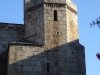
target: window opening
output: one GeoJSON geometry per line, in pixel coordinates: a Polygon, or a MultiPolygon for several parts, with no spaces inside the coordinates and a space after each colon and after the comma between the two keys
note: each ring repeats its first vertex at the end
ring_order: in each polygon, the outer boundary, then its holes
{"type": "Polygon", "coordinates": [[[47,72],[49,72],[49,63],[47,63],[47,72]]]}
{"type": "Polygon", "coordinates": [[[54,21],[57,21],[57,10],[54,10],[54,21]]]}

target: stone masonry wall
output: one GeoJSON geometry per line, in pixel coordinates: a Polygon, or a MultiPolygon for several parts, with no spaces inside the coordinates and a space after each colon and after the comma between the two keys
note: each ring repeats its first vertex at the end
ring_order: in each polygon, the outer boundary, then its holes
{"type": "Polygon", "coordinates": [[[29,8],[37,5],[44,2],[42,1],[44,0],[37,0],[39,1],[35,0],[24,0],[25,8],[25,10],[29,8]]]}
{"type": "Polygon", "coordinates": [[[7,65],[7,57],[8,43],[10,42],[17,41],[23,38],[24,38],[24,26],[21,24],[14,24],[4,23],[0,23],[0,75],[6,75],[7,67],[6,63],[7,65]]]}
{"type": "MultiPolygon", "coordinates": [[[[27,0],[26,2],[25,0],[25,5],[24,9],[25,13],[25,37],[28,37],[28,39],[34,41],[34,42],[42,44],[42,45],[47,43],[47,39],[51,39],[51,40],[55,41],[52,39],[51,38],[53,37],[48,38],[47,34],[48,35],[54,35],[58,37],[59,36],[63,36],[60,38],[56,39],[54,40],[61,40],[61,38],[65,39],[64,41],[67,40],[67,42],[70,42],[78,39],[79,37],[78,32],[78,28],[77,24],[78,26],[77,15],[77,7],[74,3],[69,0],[43,0],[45,1],[41,0],[42,1],[38,0],[39,1],[31,0],[27,0]],[[54,22],[54,10],[57,10],[58,21],[56,22],[54,22]],[[28,1],[28,5],[27,3],[28,1]]],[[[60,41],[59,43],[61,43],[60,41]]]]}
{"type": "Polygon", "coordinates": [[[59,7],[53,5],[55,4],[50,4],[54,7],[52,7],[48,4],[44,4],[44,19],[45,33],[45,47],[48,49],[46,50],[51,49],[56,47],[67,43],[67,23],[66,16],[67,18],[66,9],[66,5],[59,7]],[[55,9],[57,12],[57,21],[54,21],[54,13],[55,9]]]}
{"type": "Polygon", "coordinates": [[[71,2],[67,2],[67,38],[68,42],[70,42],[78,39],[79,37],[78,28],[78,24],[77,11],[77,6],[71,2]]]}
{"type": "MultiPolygon", "coordinates": [[[[48,2],[47,4],[42,4],[40,7],[40,5],[33,7],[31,5],[29,9],[25,9],[25,35],[26,39],[28,36],[28,39],[40,44],[43,44],[41,45],[46,44],[53,45],[54,43],[53,44],[54,40],[56,44],[54,45],[56,46],[58,40],[60,41],[59,44],[62,44],[61,41],[62,37],[64,39],[63,41],[63,45],[65,41],[66,44],[67,40],[67,20],[66,16],[67,18],[66,14],[67,16],[66,11],[67,13],[66,9],[66,5],[64,4],[54,4],[55,2],[56,1],[52,1],[48,2]],[[57,15],[58,17],[57,16],[58,21],[54,21],[54,11],[57,10],[57,15]],[[52,3],[50,2],[54,2],[53,4],[48,4],[48,3],[52,3]],[[51,35],[51,37],[48,36],[51,35]],[[47,42],[50,41],[49,43],[47,42]],[[57,37],[59,38],[56,38],[57,37]]],[[[66,0],[64,0],[65,2],[66,4],[66,0]]],[[[60,1],[56,2],[59,3],[59,2],[60,1]]],[[[26,6],[28,6],[27,3],[26,6]]]]}
{"type": "Polygon", "coordinates": [[[32,41],[36,42],[37,43],[44,44],[44,37],[45,39],[44,34],[45,34],[44,29],[44,22],[43,13],[44,13],[43,9],[44,11],[43,7],[41,7],[36,9],[29,11],[31,12],[26,12],[25,17],[25,37],[32,41]]]}
{"type": "Polygon", "coordinates": [[[56,48],[46,50],[44,46],[34,46],[36,45],[32,46],[32,45],[30,46],[14,44],[15,45],[11,44],[9,48],[9,52],[8,69],[8,75],[67,75],[65,74],[70,75],[85,75],[85,71],[84,66],[85,68],[85,63],[84,59],[85,59],[84,51],[84,47],[80,45],[78,46],[68,46],[68,44],[60,46],[59,47],[58,49],[54,49],[56,48]],[[48,67],[47,68],[47,63],[49,63],[49,67],[48,67]],[[49,68],[49,72],[46,70],[49,68]]]}
{"type": "Polygon", "coordinates": [[[23,43],[15,42],[17,43],[11,43],[9,47],[9,51],[8,70],[8,75],[67,75],[84,75],[86,74],[85,67],[85,55],[84,48],[83,46],[79,44],[78,39],[79,41],[78,35],[77,16],[77,8],[74,3],[73,3],[69,0],[41,0],[41,1],[39,0],[36,2],[33,0],[25,0],[25,23],[25,36],[27,39],[32,41],[31,43],[27,44],[25,42],[23,43]],[[73,41],[77,41],[77,43],[71,44],[69,44],[75,42],[73,41]],[[56,11],[56,15],[58,16],[55,16],[54,11],[56,11]],[[54,18],[57,17],[57,19],[55,22],[54,18]],[[39,44],[43,46],[36,45],[39,44]],[[35,44],[33,43],[34,41],[35,43],[35,44]],[[27,2],[27,1],[28,1],[28,5],[27,2]],[[43,1],[43,4],[42,2],[43,1]]]}

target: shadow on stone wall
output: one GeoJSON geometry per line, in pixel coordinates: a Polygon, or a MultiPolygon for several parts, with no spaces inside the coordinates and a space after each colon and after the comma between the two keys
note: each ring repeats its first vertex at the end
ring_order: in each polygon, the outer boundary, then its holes
{"type": "MultiPolygon", "coordinates": [[[[13,58],[9,61],[13,60],[14,60],[14,61],[12,65],[8,64],[9,70],[9,75],[67,75],[65,74],[72,75],[85,75],[85,57],[84,46],[80,45],[78,42],[78,40],[75,40],[75,41],[59,46],[52,49],[46,50],[44,50],[44,51],[40,53],[39,50],[31,50],[39,53],[33,53],[36,55],[32,56],[31,56],[27,54],[27,58],[25,60],[24,58],[26,56],[25,53],[23,53],[16,55],[17,51],[14,51],[16,52],[15,55],[14,59],[13,58]],[[49,68],[48,70],[47,65],[49,62],[49,68]],[[49,72],[46,71],[50,70],[49,71],[49,72]],[[23,56],[24,56],[23,58],[22,56],[23,56]],[[22,58],[21,60],[21,56],[22,58]]],[[[19,44],[15,44],[12,46],[16,46],[16,49],[15,50],[19,49],[18,51],[23,52],[22,46],[23,48],[23,46],[30,47],[28,46],[33,47],[32,46],[34,47],[34,45],[29,45],[27,46],[22,44],[23,45],[19,44]]],[[[3,65],[4,64],[6,65],[7,61],[3,61],[3,65]]],[[[0,74],[1,75],[7,75],[5,74],[0,74]]],[[[40,47],[44,47],[42,46],[37,46],[40,47]]],[[[31,49],[28,51],[29,52],[31,49]]],[[[2,59],[3,60],[6,58],[2,59]]],[[[6,67],[7,69],[7,66],[5,66],[6,67]]],[[[11,58],[11,55],[10,56],[11,58]]]]}
{"type": "Polygon", "coordinates": [[[8,43],[14,41],[20,40],[20,39],[24,38],[24,29],[25,29],[23,24],[19,24],[7,23],[1,23],[0,21],[0,75],[7,75],[7,69],[6,71],[7,67],[7,53],[8,49],[7,51],[8,45],[8,43]]]}
{"type": "Polygon", "coordinates": [[[7,51],[6,51],[1,54],[0,55],[0,75],[7,75],[7,58],[8,54],[7,56],[7,51]]]}

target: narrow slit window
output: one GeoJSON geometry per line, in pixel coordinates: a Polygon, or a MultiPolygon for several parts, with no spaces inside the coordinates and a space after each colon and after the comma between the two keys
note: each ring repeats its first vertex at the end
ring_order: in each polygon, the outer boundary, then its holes
{"type": "Polygon", "coordinates": [[[47,63],[47,72],[49,72],[49,63],[47,63]]]}
{"type": "Polygon", "coordinates": [[[54,21],[57,21],[57,10],[54,10],[54,21]]]}

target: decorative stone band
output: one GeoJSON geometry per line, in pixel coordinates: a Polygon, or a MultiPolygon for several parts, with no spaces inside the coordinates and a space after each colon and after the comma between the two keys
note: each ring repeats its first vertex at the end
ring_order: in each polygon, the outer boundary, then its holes
{"type": "Polygon", "coordinates": [[[43,3],[47,5],[45,6],[52,7],[65,7],[66,5],[67,4],[55,3],[43,3]]]}
{"type": "Polygon", "coordinates": [[[29,12],[37,9],[41,7],[43,7],[44,4],[46,4],[46,6],[53,7],[65,7],[66,5],[67,4],[55,3],[49,3],[43,2],[45,3],[41,3],[35,6],[31,7],[25,10],[29,12]]]}
{"type": "Polygon", "coordinates": [[[66,4],[67,6],[67,8],[76,14],[77,14],[77,11],[71,7],[67,4],[65,2],[65,4],[59,3],[49,3],[43,2],[45,3],[41,3],[35,6],[31,7],[27,9],[26,8],[26,12],[29,12],[37,9],[41,7],[43,7],[44,4],[49,7],[66,7],[66,4]]]}

